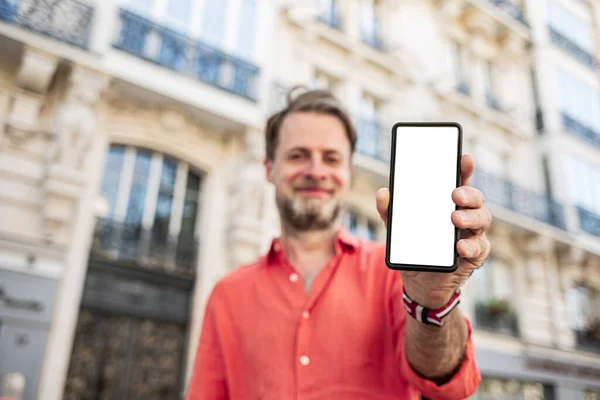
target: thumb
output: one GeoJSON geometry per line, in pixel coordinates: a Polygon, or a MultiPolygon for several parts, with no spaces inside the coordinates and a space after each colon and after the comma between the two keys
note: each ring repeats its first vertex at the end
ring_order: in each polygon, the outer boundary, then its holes
{"type": "Polygon", "coordinates": [[[376,193],[376,203],[377,209],[382,220],[387,227],[388,208],[389,202],[390,197],[388,188],[379,188],[376,193]]]}

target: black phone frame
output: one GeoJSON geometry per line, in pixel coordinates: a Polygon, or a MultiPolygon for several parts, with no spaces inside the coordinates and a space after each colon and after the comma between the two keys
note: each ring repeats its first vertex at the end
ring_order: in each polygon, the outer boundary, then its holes
{"type": "MultiPolygon", "coordinates": [[[[396,129],[399,127],[454,127],[458,129],[457,163],[456,186],[458,189],[462,184],[462,177],[461,166],[463,134],[462,126],[456,122],[398,122],[393,125],[391,135],[391,151],[389,181],[389,190],[390,196],[388,208],[386,242],[386,252],[385,261],[388,268],[395,270],[437,272],[443,272],[450,273],[455,272],[458,267],[459,257],[457,247],[460,233],[459,228],[455,227],[454,254],[454,264],[450,267],[434,265],[395,264],[390,261],[391,225],[393,211],[394,179],[396,148],[396,129]]],[[[460,208],[455,204],[455,211],[460,208]]]]}

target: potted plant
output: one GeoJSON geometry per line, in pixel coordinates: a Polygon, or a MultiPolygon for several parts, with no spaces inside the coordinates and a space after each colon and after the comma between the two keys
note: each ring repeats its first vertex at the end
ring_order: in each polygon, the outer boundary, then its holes
{"type": "Polygon", "coordinates": [[[512,306],[508,300],[504,299],[491,299],[483,304],[487,312],[492,316],[501,316],[509,314],[512,312],[512,306]]]}

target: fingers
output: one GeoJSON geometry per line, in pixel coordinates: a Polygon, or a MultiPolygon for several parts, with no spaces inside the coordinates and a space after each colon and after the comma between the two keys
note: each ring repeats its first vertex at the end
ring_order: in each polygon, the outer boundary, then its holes
{"type": "Polygon", "coordinates": [[[376,193],[376,203],[378,212],[384,223],[387,227],[388,208],[390,196],[388,188],[379,188],[376,193]]]}
{"type": "Polygon", "coordinates": [[[469,185],[470,183],[471,177],[474,171],[475,165],[473,158],[469,155],[465,154],[461,157],[461,177],[462,185],[469,185]]]}
{"type": "Polygon", "coordinates": [[[492,213],[486,208],[481,208],[477,209],[472,209],[453,211],[451,218],[453,223],[457,228],[462,229],[482,230],[488,228],[492,221],[492,213]]]}
{"type": "Polygon", "coordinates": [[[481,208],[485,200],[483,193],[479,190],[475,188],[468,186],[462,186],[455,189],[452,193],[452,198],[455,204],[460,207],[471,208],[481,208]]]}
{"type": "Polygon", "coordinates": [[[470,260],[474,264],[479,265],[486,259],[489,254],[491,250],[491,245],[489,241],[485,235],[478,235],[467,239],[463,239],[459,240],[457,244],[457,248],[459,256],[470,260]]]}

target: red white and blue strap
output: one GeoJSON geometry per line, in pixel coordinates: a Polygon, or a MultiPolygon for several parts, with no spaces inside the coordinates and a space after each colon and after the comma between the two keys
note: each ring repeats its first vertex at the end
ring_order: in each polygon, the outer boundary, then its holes
{"type": "Polygon", "coordinates": [[[445,305],[437,309],[430,309],[419,304],[410,298],[404,288],[403,297],[405,307],[409,315],[418,321],[425,324],[435,325],[441,327],[443,323],[442,320],[445,317],[460,303],[461,295],[460,288],[445,305]]]}

